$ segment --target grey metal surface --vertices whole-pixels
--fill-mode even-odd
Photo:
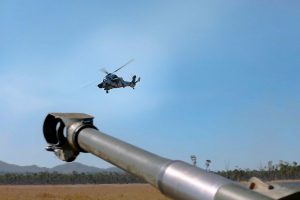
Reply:
[[[247,189],[247,188],[241,186],[234,183],[232,184],[230,184],[222,186],[218,191],[214,199],[215,200],[274,200],[274,199],[252,191]]]
[[[196,200],[200,199],[207,200],[213,200],[219,188],[224,185],[233,183],[231,181],[213,173],[209,173],[206,171],[181,161],[174,161],[168,165],[162,173],[159,181],[160,190],[165,194],[174,198],[179,199],[187,199]]]
[[[158,188],[158,178],[161,171],[164,166],[168,164],[171,160],[163,158],[122,141],[98,131],[94,129],[87,128],[81,131],[78,136],[78,143],[81,148],[86,151],[92,153],[97,156],[131,173],[144,179],[149,183]]]
[[[232,185],[233,182],[225,178],[220,176],[195,167],[187,163],[180,161],[172,161],[144,150],[105,134],[94,129],[86,128],[81,131],[78,136],[78,143],[80,148],[97,156],[137,176],[142,178],[160,190],[165,195],[174,199],[183,200],[214,200],[215,197],[219,189],[227,185]],[[252,200],[271,200],[268,198],[256,198],[259,194],[254,194]],[[250,190],[249,193],[253,193]]]
[[[235,185],[232,181],[213,173],[211,173],[181,161],[173,161],[169,159],[161,157],[103,133],[97,130],[93,125],[93,116],[77,113],[69,113],[65,114],[59,113],[50,113],[46,118],[44,124],[44,136],[49,145],[46,149],[49,151],[54,151],[55,155],[60,159],[69,162],[74,160],[80,152],[89,152],[115,165],[132,174],[142,178],[149,183],[160,190],[163,194],[174,199],[183,200],[271,200],[271,199],[241,186],[237,182]]]
[[[271,197],[273,199],[280,200],[282,199],[287,200],[291,200],[295,199],[299,200],[300,198],[300,193],[299,189],[291,187],[286,187],[282,185],[274,183],[268,183],[264,182],[256,177],[252,177],[248,182],[248,188],[263,195]]]

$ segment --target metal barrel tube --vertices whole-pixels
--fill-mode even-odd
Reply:
[[[80,148],[97,156],[121,168],[122,169],[142,178],[148,182],[158,188],[157,180],[159,179],[159,175],[162,169],[161,168],[167,165],[171,160],[163,158],[124,142],[103,133],[94,129],[88,128],[81,131],[78,136],[78,143]]]
[[[164,194],[172,199],[185,200],[271,200],[271,198],[252,191],[235,182],[213,173],[200,169],[182,161],[171,160],[159,156],[139,148],[113,137],[98,131],[93,125],[92,116],[81,114],[70,114],[52,113],[47,116],[44,125],[44,135],[49,145],[46,150],[52,151],[62,160],[69,162],[74,160],[80,152],[89,152],[117,166],[126,171],[143,179],[158,189]]]
[[[97,156],[115,165],[132,174],[142,178],[157,188],[166,195],[174,199],[197,200],[230,200],[269,200],[269,198],[248,190],[233,182],[218,175],[204,171],[191,165],[181,161],[174,161],[167,159],[146,151],[127,143],[112,137],[94,129],[86,128],[81,131],[78,135],[78,143],[80,148]],[[227,194],[223,194],[224,189],[222,190],[223,186]],[[237,191],[239,192],[234,195],[231,195]],[[222,194],[218,194],[218,192],[223,192]]]

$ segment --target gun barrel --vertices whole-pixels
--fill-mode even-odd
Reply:
[[[167,165],[171,162],[171,160],[163,158],[141,149],[122,141],[112,137],[94,129],[88,128],[81,131],[78,136],[78,143],[80,147],[84,150],[93,154],[121,168],[126,171],[130,171],[131,173],[144,179],[148,182],[157,187],[158,183],[159,175],[163,167]]]
[[[51,113],[46,119],[44,125],[44,136],[50,146],[46,149],[52,149],[59,158],[66,161],[73,161],[80,152],[89,152],[117,166],[126,171],[143,179],[161,191],[165,195],[174,199],[195,200],[270,200],[271,198],[252,191],[241,185],[216,174],[200,169],[182,161],[172,160],[164,158],[103,133],[95,128],[92,124],[92,117],[88,115],[77,116],[81,114],[69,114]],[[67,136],[63,137],[63,130],[67,128]]]

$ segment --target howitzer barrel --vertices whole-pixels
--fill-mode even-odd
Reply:
[[[182,161],[176,161],[164,158],[139,148],[120,140],[98,131],[93,125],[93,117],[88,115],[75,113],[61,114],[63,113],[52,113],[47,116],[44,125],[44,136],[49,145],[46,150],[54,151],[58,158],[68,162],[73,161],[80,152],[89,152],[117,166],[126,171],[143,179],[161,191],[165,195],[174,199],[195,200],[270,200],[271,198],[252,191],[239,184],[213,173],[195,167]]]

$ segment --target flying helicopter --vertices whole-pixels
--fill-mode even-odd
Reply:
[[[100,88],[102,88],[108,93],[110,89],[116,88],[127,87],[131,87],[134,89],[136,85],[136,83],[140,81],[140,76],[137,80],[137,76],[135,75],[132,76],[132,80],[130,81],[124,81],[122,77],[117,76],[115,73],[124,67],[134,61],[132,59],[114,71],[110,73],[105,69],[103,68],[100,70],[106,74],[102,82],[97,85]]]

